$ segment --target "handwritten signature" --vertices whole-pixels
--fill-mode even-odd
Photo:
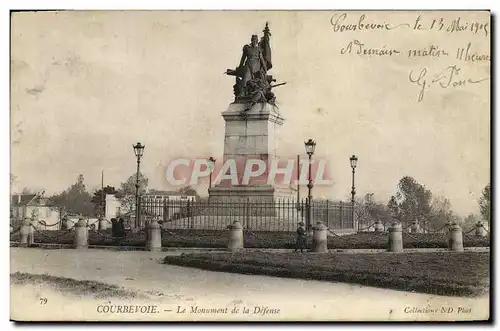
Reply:
[[[428,72],[427,68],[423,68],[416,78],[412,70],[409,74],[409,81],[419,86],[420,88],[417,100],[419,102],[423,101],[424,95],[426,90],[437,84],[439,86],[442,88],[453,88],[462,86],[462,87],[466,86],[470,84],[477,84],[490,79],[488,78],[483,78],[475,80],[471,78],[466,78],[460,77],[461,73],[461,68],[458,68],[455,64],[447,67],[439,73],[432,76],[428,77]]]

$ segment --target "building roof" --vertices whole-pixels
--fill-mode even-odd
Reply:
[[[38,195],[36,194],[16,194],[11,196],[11,204],[14,206],[29,206],[27,205],[34,206],[47,206],[49,202],[49,199]]]
[[[172,191],[156,190],[150,190],[144,195],[149,196],[195,196],[195,194],[191,193],[184,193],[176,191]]]
[[[35,194],[15,194],[17,195],[12,195],[11,200],[11,204],[15,206],[22,206],[26,205],[36,198],[38,196]]]

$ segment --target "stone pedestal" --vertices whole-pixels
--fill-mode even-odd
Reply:
[[[380,222],[382,221],[377,220],[376,222],[375,220],[374,227],[374,232],[379,233],[384,231],[384,225]]]
[[[463,245],[463,235],[461,227],[458,224],[454,223],[450,226],[449,233],[448,246],[451,251],[462,251],[464,250]]]
[[[293,193],[288,185],[281,185],[268,182],[270,167],[273,161],[277,160],[276,153],[276,131],[283,124],[284,120],[272,106],[266,103],[256,104],[249,110],[244,112],[246,104],[232,103],[222,115],[225,121],[224,155],[223,159],[224,163],[233,162],[235,166],[224,173],[229,174],[236,170],[237,184],[228,179],[220,181],[209,190],[210,201],[231,201],[235,202],[250,201],[261,201],[272,202],[279,197],[292,197]],[[264,173],[257,177],[253,177],[246,183],[244,178],[245,168],[248,162],[264,162],[266,166]],[[252,170],[257,170],[256,164]],[[215,175],[214,180],[219,176]]]
[[[74,245],[76,249],[87,249],[88,247],[88,230],[87,223],[84,219],[80,219],[75,225],[74,238]]]
[[[107,220],[105,218],[101,217],[98,220],[98,230],[101,231],[105,231],[107,228]]]
[[[20,238],[20,242],[19,246],[22,247],[27,247],[31,246],[34,242],[34,235],[33,226],[30,220],[26,218],[23,222],[20,232],[21,236]]]
[[[409,229],[410,231],[408,232],[413,233],[418,233],[422,232],[420,230],[420,226],[418,222],[418,221],[414,220],[416,221],[413,221]]]
[[[479,237],[483,237],[487,236],[487,234],[486,230],[483,225],[481,221],[479,221],[476,225],[475,231],[475,235]]]
[[[388,243],[389,249],[387,249],[391,252],[395,252],[398,253],[403,251],[402,227],[400,223],[393,223],[391,227],[389,227]]]
[[[74,219],[64,218],[63,219],[61,225],[61,229],[64,230],[69,230],[73,229],[74,226],[76,226],[76,222],[77,224],[78,220],[75,221]]]
[[[229,231],[228,238],[228,250],[233,251],[238,251],[243,249],[244,248],[244,244],[243,227],[240,222],[236,221],[234,223],[228,226]]]
[[[156,220],[151,220],[153,221],[149,222],[146,228],[147,237],[146,248],[149,251],[161,251],[162,248],[161,229],[159,225]]]
[[[312,246],[312,252],[320,253],[324,253],[328,252],[327,243],[327,228],[322,222],[318,222],[316,226],[312,227],[313,231]]]

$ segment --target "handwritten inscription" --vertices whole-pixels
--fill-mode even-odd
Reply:
[[[407,54],[409,58],[419,57],[427,57],[438,58],[442,56],[447,56],[449,55],[446,51],[442,49],[437,45],[433,44],[429,46],[424,48],[416,49],[412,49],[408,50]]]
[[[331,16],[330,21],[334,32],[371,31],[387,31],[394,30],[398,28],[405,28],[423,31],[439,31],[449,33],[454,33],[467,32],[476,35],[483,35],[486,37],[489,35],[490,25],[489,21],[482,21],[480,22],[473,20],[468,21],[459,16],[451,20],[442,17],[431,19],[425,19],[423,15],[419,15],[411,22],[407,22],[391,23],[386,21],[368,20],[367,15],[363,14],[351,21],[348,13],[336,13]]]
[[[368,47],[358,39],[355,39],[340,49],[340,54],[345,55],[351,55],[353,54],[363,56],[369,55],[382,56],[406,55],[407,58],[434,58],[449,57],[458,60],[471,64],[488,62],[492,59],[489,54],[479,53],[472,48],[472,44],[470,42],[466,45],[457,48],[451,52],[442,48],[438,45],[433,44],[420,48],[414,48],[402,51],[396,48],[385,45],[378,47]]]
[[[485,37],[487,37],[489,33],[489,22],[481,22],[471,21],[469,22],[465,21],[460,17],[459,17],[448,22],[442,18],[432,20],[428,30],[441,31],[445,31],[449,33],[458,32],[470,32],[473,34],[484,34]],[[421,16],[419,16],[415,24],[420,31],[422,29],[422,25],[420,24]]]
[[[410,23],[405,23],[394,25],[387,22],[374,21],[370,22],[366,22],[366,15],[362,14],[356,21],[355,23],[346,23],[348,16],[347,12],[342,14],[334,14],[330,19],[330,23],[332,24],[334,32],[355,31],[385,30],[392,30],[401,27],[410,27]]]
[[[473,66],[488,65],[491,60],[489,49],[484,47],[488,40],[482,39],[490,35],[490,24],[488,15],[476,16],[468,16],[462,13],[455,14],[449,13],[445,15],[435,12],[427,14],[423,13],[400,15],[393,15],[394,19],[389,19],[387,14],[382,19],[371,13],[357,13],[337,12],[330,17],[330,23],[335,33],[352,34],[353,38],[339,45],[338,51],[342,57],[359,57],[368,60],[376,58],[399,58],[398,65],[404,64],[403,59],[408,63],[424,63],[419,70],[410,70],[408,76],[409,83],[418,87],[418,103],[423,100],[428,90],[435,89],[443,89],[466,88],[487,81],[490,77],[473,77],[481,74],[476,72],[467,76],[460,66],[466,67]],[[430,62],[435,61],[441,61],[449,59],[447,66],[440,70],[430,72],[430,68],[435,68]],[[393,37],[384,39],[382,34],[401,35],[401,42]],[[452,38],[434,37],[443,33],[450,36],[455,35],[460,38]],[[365,37],[371,32],[379,34],[380,38]],[[429,33],[429,39],[424,37]],[[416,40],[411,40],[414,35]]]
[[[462,48],[458,48],[456,54],[456,59],[458,60],[462,60],[467,63],[468,62],[489,62],[490,60],[490,55],[486,54],[480,54],[471,49],[473,48],[472,47],[470,41],[466,46]]]
[[[475,79],[461,76],[462,70],[455,65],[452,65],[447,67],[443,70],[436,74],[429,76],[427,68],[422,68],[418,74],[416,74],[412,71],[409,72],[409,81],[419,87],[419,91],[417,101],[420,102],[424,99],[425,91],[434,86],[438,86],[445,89],[450,88],[463,87],[472,84],[477,84],[487,80],[490,78],[483,78]]]
[[[398,49],[391,48],[387,48],[385,45],[379,48],[373,48],[365,47],[365,45],[358,40],[353,40],[346,45],[348,46],[341,48],[341,54],[348,54],[367,55],[386,56],[390,56],[401,53]]]

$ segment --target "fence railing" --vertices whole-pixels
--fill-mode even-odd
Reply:
[[[230,201],[205,199],[201,200],[171,200],[167,198],[147,197],[140,197],[140,219],[141,227],[150,220],[154,219],[161,223],[165,229],[189,229],[222,230],[235,221],[239,221],[247,230],[256,231],[295,231],[299,222],[307,223],[307,205],[306,200],[282,199],[276,199],[272,201]],[[331,229],[353,229],[352,204],[340,201],[313,200],[311,204],[311,225],[321,221]]]

